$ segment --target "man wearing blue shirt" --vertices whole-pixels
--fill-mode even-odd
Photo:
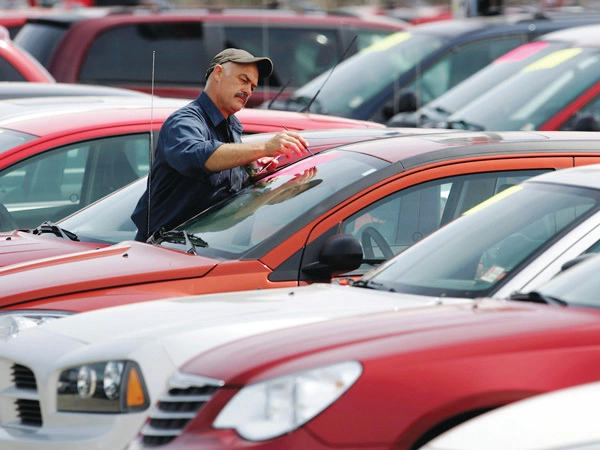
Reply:
[[[138,228],[136,240],[145,242],[153,233],[160,229],[170,230],[222,199],[239,190],[249,176],[243,166],[255,161],[262,165],[270,163],[270,171],[277,167],[276,155],[302,154],[307,151],[307,142],[296,132],[282,131],[268,141],[260,143],[241,143],[242,125],[234,114],[243,108],[257,86],[259,78],[266,78],[272,73],[273,67],[271,60],[265,57],[255,57],[244,50],[229,48],[216,55],[206,73],[206,86],[197,99],[173,113],[164,123],[159,134],[147,189],[140,199],[131,217]]]

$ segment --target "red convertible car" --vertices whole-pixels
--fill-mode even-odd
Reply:
[[[158,132],[164,120],[177,108],[190,101],[181,99],[154,98],[143,95],[135,97],[86,96],[23,98],[0,101],[0,230],[11,230],[19,228],[33,228],[45,221],[57,221],[148,173],[151,140],[149,131]],[[247,133],[281,130],[285,126],[290,129],[346,127],[369,127],[385,129],[381,124],[311,114],[295,113],[286,115],[273,111],[254,111],[246,109],[237,113]]]
[[[114,305],[203,293],[296,286],[326,281],[343,272],[356,276],[376,266],[505,187],[540,173],[600,161],[600,135],[593,133],[489,133],[451,132],[437,134],[393,137],[351,144],[324,151],[283,168],[257,181],[230,198],[172,230],[156,236],[152,243],[125,241],[108,247],[9,266],[0,269],[0,306],[18,311],[23,308],[80,312]]]

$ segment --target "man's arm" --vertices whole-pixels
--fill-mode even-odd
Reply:
[[[225,170],[244,165],[263,157],[274,157],[280,154],[290,155],[294,153],[301,155],[307,152],[308,143],[297,133],[289,131],[282,131],[267,141],[263,142],[249,143],[226,143],[219,146],[208,159],[205,164],[206,169],[215,172]]]

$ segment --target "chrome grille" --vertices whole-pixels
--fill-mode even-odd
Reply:
[[[217,390],[224,384],[222,381],[203,377],[178,373],[170,380],[167,394],[160,398],[150,414],[149,419],[141,432],[141,439],[145,447],[155,447],[167,444],[181,433],[189,421],[193,419],[205,403],[209,401]]]
[[[16,414],[22,425],[38,427],[42,427],[42,416],[39,401],[30,399],[21,399],[23,398],[15,400]],[[28,391],[37,391],[37,386],[34,374],[29,368],[18,364],[13,364],[11,368],[12,380],[16,388]]]

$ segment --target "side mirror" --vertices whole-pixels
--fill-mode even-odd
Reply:
[[[351,235],[342,234],[338,234],[327,239],[320,251],[318,261],[304,267],[302,271],[312,276],[323,278],[332,278],[338,275],[358,269],[362,263],[363,257],[363,252],[362,247],[358,239]]]

